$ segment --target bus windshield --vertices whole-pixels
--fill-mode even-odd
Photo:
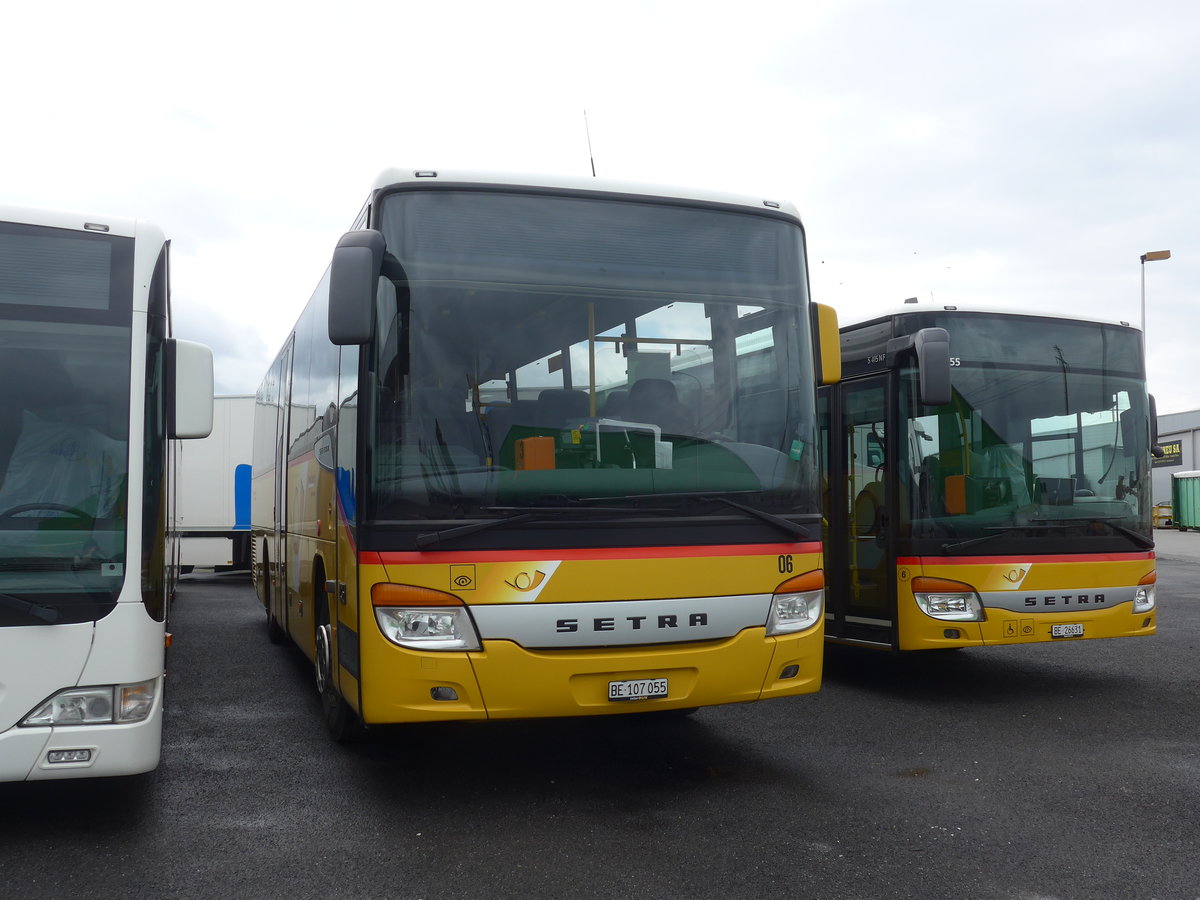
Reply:
[[[939,538],[948,550],[965,549],[980,539],[1046,540],[1098,536],[1144,548],[1151,546],[1148,446],[1150,430],[1138,334],[1130,329],[1092,323],[1039,319],[1035,326],[1017,317],[986,319],[986,328],[972,328],[973,315],[955,319],[951,348],[960,364],[952,369],[953,398],[949,404],[931,409],[911,402],[899,455],[913,538]]]
[[[397,192],[384,196],[377,219],[388,249],[377,307],[376,335],[367,362],[373,385],[368,516],[379,519],[487,516],[512,506],[621,501],[661,508],[674,497],[736,493],[738,502],[789,513],[815,513],[818,498],[812,372],[801,227],[793,220],[714,206],[674,205],[598,196],[563,196],[462,190]]]
[[[28,625],[31,613],[48,622],[92,621],[111,610],[124,578],[129,424],[131,240],[41,228],[6,224],[0,234],[0,385],[0,584],[0,625]]]

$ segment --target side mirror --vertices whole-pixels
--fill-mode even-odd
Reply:
[[[938,406],[951,402],[949,337],[946,329],[931,327],[919,330],[913,339],[919,370],[919,383],[920,399],[923,404],[930,406]]]
[[[897,366],[902,355],[914,351],[919,375],[919,401],[926,406],[939,406],[950,402],[952,396],[950,374],[949,336],[946,329],[938,327],[921,328],[915,335],[907,335],[889,340],[887,344],[887,366]]]
[[[812,306],[814,323],[816,365],[819,385],[837,384],[841,379],[841,361],[840,338],[836,311],[832,307],[814,302]]]
[[[377,229],[347,232],[339,241],[334,253],[330,273],[328,316],[329,339],[336,345],[356,345],[365,343],[371,339],[377,282],[381,271],[386,243],[383,236]]]
[[[178,339],[170,339],[166,342],[164,382],[167,388],[168,411],[167,416],[168,437],[172,439],[205,438],[212,432],[214,383],[212,351],[206,345]]]
[[[1151,453],[1154,458],[1162,458],[1166,455],[1164,449],[1159,443],[1156,401],[1154,395],[1148,395],[1150,430],[1150,445]]]

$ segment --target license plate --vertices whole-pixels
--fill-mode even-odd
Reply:
[[[666,697],[668,693],[668,683],[666,678],[655,678],[651,679],[643,679],[616,681],[609,682],[608,700],[613,701],[622,701],[637,700]]]
[[[1051,630],[1051,636],[1055,638],[1064,637],[1080,637],[1084,635],[1084,624],[1053,624]]]

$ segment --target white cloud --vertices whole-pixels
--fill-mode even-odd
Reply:
[[[788,198],[797,203],[808,226],[814,295],[838,307],[843,320],[908,295],[961,304],[995,302],[1139,321],[1140,253],[1170,247],[1175,257],[1147,271],[1150,380],[1163,412],[1200,408],[1200,389],[1189,374],[1191,347],[1200,339],[1188,287],[1200,277],[1194,200],[1200,183],[1200,125],[1191,113],[1200,72],[1193,49],[1200,40],[1200,8],[1184,2],[888,2],[615,2],[606,4],[346,2],[330,8],[217,1],[190,10],[142,2],[103,6],[69,1],[51,6],[26,4],[6,13],[0,157],[0,200],[152,218],[172,236],[177,325],[214,336],[221,384],[240,392],[252,389],[322,272],[339,233],[349,226],[376,171],[391,164],[586,174],[590,171],[584,109],[600,176],[681,183]]]

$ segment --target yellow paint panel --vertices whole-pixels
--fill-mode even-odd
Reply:
[[[527,650],[507,640],[487,641],[481,653],[421,652],[395,646],[383,637],[364,603],[360,641],[362,665],[362,715],[367,724],[463,719],[602,715],[748,701],[815,692],[820,688],[823,646],[823,624],[798,635],[766,637],[764,628],[750,628],[726,640],[687,644],[543,651]],[[371,583],[387,580],[452,592],[468,603],[568,602],[770,593],[783,582],[819,565],[818,554],[793,555],[790,573],[782,573],[779,554],[762,554],[748,557],[654,558],[468,562],[457,554],[452,563],[360,566],[358,597],[368,597]],[[610,680],[667,677],[670,691],[667,699],[615,704],[606,698]],[[438,687],[453,688],[459,700],[435,701],[430,691]]]
[[[784,642],[789,645],[783,653],[776,654],[776,640],[765,637],[762,629],[749,629],[727,641],[643,649],[629,648],[543,653],[528,651],[506,641],[489,642],[484,653],[475,657],[475,667],[487,701],[489,718],[618,714],[656,708],[681,708],[759,700],[763,694],[765,676],[771,696],[791,696],[819,690],[823,636],[819,627],[797,639]],[[669,690],[667,699],[638,702],[611,702],[607,695],[609,681],[667,677]],[[784,665],[774,663],[776,656],[800,666],[799,675],[790,679],[777,678]]]
[[[957,622],[934,619],[921,611],[912,595],[911,580],[921,576],[942,578],[966,584],[983,593],[1010,591],[1015,594],[1087,590],[1137,585],[1156,568],[1154,558],[1097,558],[1044,562],[1026,559],[997,562],[914,564],[910,562],[900,566],[897,582],[899,649],[908,650],[1152,635],[1156,629],[1157,610],[1134,614],[1131,602],[1105,608],[1072,607],[1058,611],[1011,610],[993,607],[986,608],[984,622]],[[1052,638],[1052,624],[1084,624],[1084,638]],[[957,638],[946,635],[958,631]]]

